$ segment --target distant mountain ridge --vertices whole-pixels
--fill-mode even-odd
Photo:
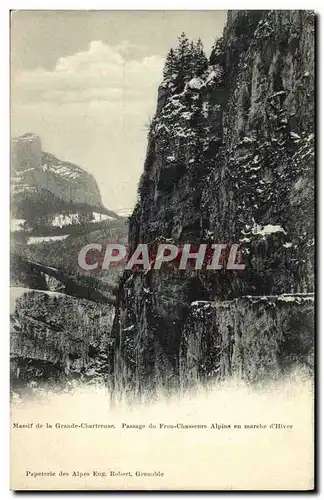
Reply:
[[[52,154],[43,151],[41,139],[33,133],[27,133],[11,140],[11,190],[12,196],[11,201],[13,217],[21,218],[34,221],[38,217],[60,213],[79,212],[85,214],[94,210],[98,213],[106,214],[118,218],[115,213],[106,209],[103,204],[98,186],[93,176],[80,167],[72,163],[60,160]]]

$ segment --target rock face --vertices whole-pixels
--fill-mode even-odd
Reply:
[[[72,379],[87,381],[103,379],[104,375],[100,370],[101,363],[106,364],[105,354],[110,340],[109,334],[113,319],[113,308],[106,304],[101,304],[55,292],[12,288],[12,299],[16,299],[12,307],[11,322],[10,352],[11,384],[12,389],[16,390],[20,387],[26,389],[29,383],[36,385],[47,384],[54,386],[59,383],[63,384]]]
[[[184,326],[180,349],[180,381],[182,385],[202,380],[220,379],[233,376],[252,382],[275,378],[292,369],[301,368],[306,373],[311,373],[313,369],[313,339],[314,323],[313,302],[314,298],[311,294],[299,295],[267,296],[249,296],[221,302],[194,302],[191,306],[191,310]]]
[[[33,134],[29,133],[12,140],[11,149],[11,156],[12,174],[11,178],[12,192],[12,203],[15,216],[31,220],[35,215],[43,215],[73,208],[73,206],[103,209],[100,193],[94,177],[76,165],[58,159],[53,155],[42,151],[41,139]]]
[[[10,353],[11,389],[15,392],[25,394],[44,388],[54,388],[58,386],[65,389],[75,382],[103,383],[107,376],[108,353],[112,339],[111,335],[114,313],[114,299],[112,287],[107,283],[103,284],[93,277],[68,273],[65,269],[48,266],[29,260],[14,253],[11,257],[10,290],[11,316]],[[51,246],[49,242],[45,249],[50,256]]]
[[[305,11],[230,11],[222,38],[214,44],[209,62],[204,60],[199,50],[182,38],[177,50],[169,54],[162,83],[159,89],[157,111],[149,130],[147,155],[139,188],[139,201],[130,220],[129,243],[131,251],[139,244],[167,240],[179,245],[185,243],[240,243],[244,250],[245,271],[186,271],[168,270],[125,273],[120,288],[114,327],[116,346],[114,371],[116,385],[133,386],[139,391],[146,387],[161,384],[171,386],[190,375],[185,350],[186,343],[202,326],[192,318],[191,302],[204,300],[211,304],[216,319],[206,323],[205,333],[217,346],[220,335],[224,340],[227,326],[232,330],[225,342],[236,352],[255,335],[259,338],[265,333],[261,327],[253,328],[254,316],[267,326],[267,335],[273,338],[273,356],[282,361],[273,363],[273,370],[277,371],[295,357],[296,344],[293,340],[277,342],[277,338],[286,336],[277,326],[279,317],[296,319],[298,310],[290,302],[270,301],[275,312],[269,315],[261,301],[258,308],[247,299],[234,300],[245,295],[262,296],[308,293],[313,291],[314,199],[314,13]],[[240,365],[241,375],[249,378],[262,357],[260,348],[257,355],[244,355],[239,364],[230,359],[227,372],[218,364],[214,372],[225,374]],[[237,328],[246,328],[243,320],[236,326],[225,319],[240,308],[243,303],[249,323],[248,332],[231,347]],[[312,327],[304,332],[308,337],[307,352],[311,352]],[[209,363],[208,348],[202,351],[203,363]]]
[[[20,171],[24,171],[28,169],[41,169],[42,163],[42,148],[41,141],[39,137],[31,133],[27,133],[20,137],[14,138],[11,142],[11,165],[13,170],[17,172]]]

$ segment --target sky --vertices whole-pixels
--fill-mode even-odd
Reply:
[[[142,172],[147,143],[147,126],[155,111],[158,85],[161,81],[165,57],[171,47],[176,45],[177,38],[183,30],[191,40],[202,39],[207,55],[215,39],[221,36],[226,17],[226,11],[215,10],[211,11],[14,11],[11,18],[11,136],[17,136],[31,131],[41,137],[44,150],[55,155],[60,159],[76,163],[94,176],[99,186],[104,204],[109,208],[119,210],[133,207],[136,201],[137,185]]]

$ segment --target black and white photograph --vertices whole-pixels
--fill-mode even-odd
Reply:
[[[314,491],[315,251],[315,61],[316,13],[311,10],[12,10],[10,14],[10,376],[11,490],[214,491]]]

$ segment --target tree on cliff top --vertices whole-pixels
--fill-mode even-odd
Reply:
[[[191,70],[192,50],[188,39],[184,32],[183,32],[178,39],[178,47],[176,48],[175,69],[180,84],[185,83],[191,75]]]
[[[164,67],[163,72],[163,76],[164,80],[168,80],[171,81],[173,77],[174,71],[175,57],[175,53],[173,49],[171,48],[167,56]]]
[[[194,42],[190,42],[184,32],[178,37],[178,44],[176,48],[170,50],[167,56],[163,72],[164,81],[172,84],[177,91],[183,88],[186,83],[194,77],[199,76],[207,69],[208,63],[206,56],[203,49],[203,44],[200,38],[196,44]]]
[[[197,43],[195,47],[194,46],[193,59],[194,75],[199,76],[207,69],[208,65],[208,61],[206,56],[204,52],[202,40],[199,38]]]

